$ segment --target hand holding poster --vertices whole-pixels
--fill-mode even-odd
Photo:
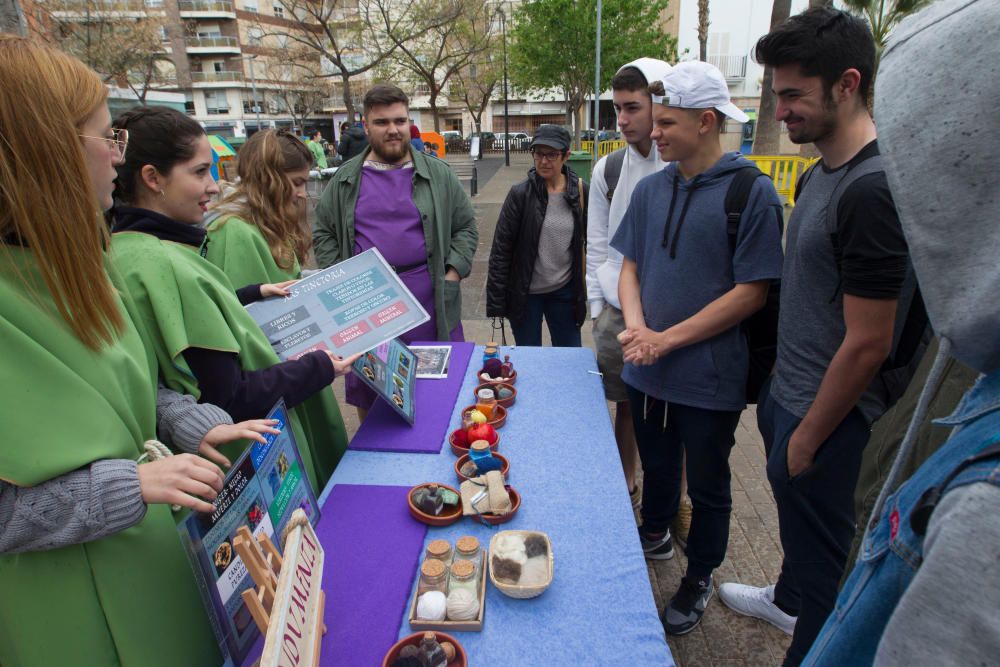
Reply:
[[[279,402],[266,418],[278,420],[279,435],[265,434],[266,444],[255,442],[236,460],[226,476],[223,488],[214,502],[215,510],[210,514],[191,513],[178,527],[221,649],[237,664],[243,660],[259,636],[259,632],[241,595],[242,591],[255,587],[252,578],[233,547],[233,540],[240,526],[247,525],[254,535],[264,533],[276,541],[295,510],[301,508],[314,524],[320,514],[314,495],[305,474],[283,402]]]
[[[272,298],[250,304],[246,310],[262,329],[281,360],[295,359],[308,352],[323,349],[345,357],[374,348],[429,320],[430,316],[376,249],[372,248],[342,262],[304,278],[288,288],[290,296]]]

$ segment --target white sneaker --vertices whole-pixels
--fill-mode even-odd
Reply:
[[[757,587],[735,583],[723,583],[719,589],[719,596],[725,605],[737,613],[758,618],[770,623],[788,635],[793,635],[797,617],[788,615],[774,604],[774,586]]]

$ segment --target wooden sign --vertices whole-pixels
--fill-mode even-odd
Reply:
[[[321,589],[324,552],[304,512],[300,509],[294,512],[286,530],[283,555],[279,555],[265,535],[259,543],[248,534],[241,534],[234,541],[234,545],[258,586],[256,590],[243,591],[243,596],[258,626],[265,635],[265,643],[261,659],[258,664],[262,667],[316,667],[319,663],[321,637],[327,632],[324,620],[325,594]]]

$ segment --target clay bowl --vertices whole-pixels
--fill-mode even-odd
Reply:
[[[469,446],[463,446],[456,444],[454,437],[457,432],[463,429],[459,429],[449,434],[448,440],[453,453],[457,456],[467,455],[469,452]],[[500,435],[497,431],[497,438],[495,442],[491,444],[490,448],[492,452],[496,453],[500,440]]]
[[[465,454],[456,460],[454,465],[455,471],[460,483],[470,479],[461,473],[461,469],[469,460],[469,455]],[[501,461],[502,465],[501,471],[505,479],[507,478],[509,470],[509,462],[507,458],[494,452],[493,455]]]
[[[439,643],[446,642],[451,643],[455,648],[456,653],[454,659],[448,663],[447,667],[468,667],[468,660],[466,652],[459,642],[452,636],[444,632],[434,631],[436,639]],[[382,662],[382,667],[389,667],[399,656],[400,652],[405,646],[410,645],[418,646],[423,638],[425,632],[419,632],[402,639],[392,646]]]
[[[486,382],[492,384],[500,384],[500,383],[512,385],[516,383],[517,376],[517,372],[515,369],[510,377],[504,378],[497,380],[493,380],[485,381],[481,376],[484,371],[481,367],[477,373],[477,378],[479,382]]]
[[[505,488],[507,489],[512,505],[511,511],[506,514],[501,516],[483,515],[476,517],[491,525],[499,525],[508,522],[513,519],[517,512],[521,503],[521,495],[512,487],[506,484]]]
[[[460,520],[463,515],[461,502],[452,508],[445,507],[440,515],[433,515],[425,513],[416,506],[413,501],[413,495],[416,490],[420,488],[435,485],[441,488],[449,490],[458,494],[457,490],[445,484],[433,483],[424,483],[413,487],[408,494],[407,500],[408,506],[411,516],[418,521],[425,524],[438,527],[450,525]]]
[[[495,409],[493,418],[487,420],[487,423],[495,429],[499,430],[505,424],[507,416],[507,409],[501,405],[498,405]],[[475,404],[464,407],[460,413],[464,417],[468,413],[476,408]]]
[[[474,397],[478,400],[479,391],[483,389],[490,389],[494,390],[494,396],[499,404],[505,408],[510,408],[515,402],[517,395],[517,390],[511,384],[491,382],[486,382],[476,387],[474,391]],[[500,399],[496,396],[496,392],[501,388],[505,388],[511,391],[512,395],[508,398]]]

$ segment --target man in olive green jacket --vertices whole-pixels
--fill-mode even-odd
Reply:
[[[460,280],[469,274],[479,237],[472,204],[453,171],[444,161],[410,150],[408,99],[396,86],[380,84],[370,89],[364,100],[365,129],[369,139],[369,149],[343,164],[330,181],[317,208],[313,239],[316,258],[319,268],[326,268],[372,246],[377,247],[420,300],[420,296],[407,278],[427,267],[433,293],[433,320],[437,340],[445,341],[453,338],[461,318]],[[392,255],[408,256],[421,239],[411,236],[418,217],[422,229],[426,258],[393,261]]]

